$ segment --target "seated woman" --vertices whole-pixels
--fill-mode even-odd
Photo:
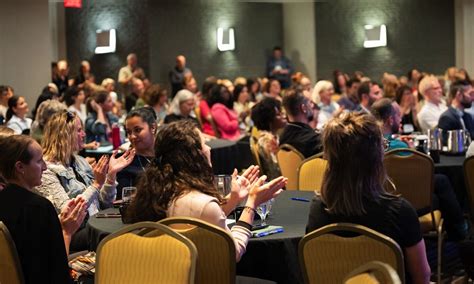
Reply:
[[[188,90],[182,89],[177,93],[172,102],[170,106],[170,114],[165,117],[164,122],[165,124],[173,122],[184,119],[193,121],[194,123],[198,124],[198,120],[193,116],[193,112],[195,105],[195,101],[194,94]]]
[[[230,233],[235,240],[237,261],[245,251],[248,240],[251,234],[250,230],[255,212],[257,206],[278,195],[287,182],[286,178],[280,177],[265,184],[266,176],[258,178],[258,168],[252,166],[243,175],[247,181],[241,188],[236,180],[236,170],[233,176],[232,191],[228,199],[220,195],[214,183],[213,172],[211,167],[210,148],[205,143],[203,134],[193,124],[181,121],[164,126],[158,133],[155,144],[155,155],[153,163],[146,169],[145,173],[138,186],[137,194],[127,210],[128,217],[132,222],[147,221],[157,221],[163,218],[177,216],[198,218],[220,227]],[[244,210],[238,222],[229,230],[225,223],[226,217],[235,207],[242,200],[247,199]]]
[[[281,92],[281,85],[279,81],[275,79],[270,79],[264,86],[264,94],[263,92],[264,97],[274,98],[275,99],[279,101],[282,101]]]
[[[317,82],[313,90],[312,97],[313,102],[319,106],[320,110],[318,117],[318,122],[317,129],[322,129],[327,122],[338,113],[340,108],[338,104],[331,99],[334,94],[334,89],[332,83],[329,81],[322,80]]]
[[[396,92],[396,98],[395,96],[396,101],[400,107],[402,130],[402,134],[409,134],[415,131],[419,131],[419,128],[417,118],[417,102],[415,97],[412,92],[410,87],[406,86],[401,86],[403,87],[398,88]]]
[[[154,110],[149,107],[145,107],[132,110],[127,116],[125,122],[125,127],[128,139],[130,140],[132,148],[137,152],[131,163],[117,174],[117,180],[118,184],[117,189],[117,195],[116,199],[122,199],[122,187],[136,186],[139,178],[145,171],[145,169],[151,162],[154,158],[155,154],[154,148],[155,138],[157,131],[157,125]]]
[[[238,117],[233,108],[233,100],[230,93],[225,86],[218,84],[220,85],[215,85],[211,88],[210,95],[208,102],[211,109],[211,114],[214,121],[216,125],[217,131],[222,139],[233,140],[237,140],[241,137],[239,125]]]
[[[7,127],[8,127],[14,130],[16,134],[24,134],[29,135],[32,122],[32,119],[26,117],[29,110],[28,105],[24,97],[16,96],[12,96],[8,101],[8,108],[5,119]]]
[[[208,101],[210,96],[210,92],[213,86],[217,84],[217,78],[213,76],[206,78],[202,86],[202,97],[198,104],[200,116],[199,119],[200,119],[202,132],[207,135],[215,137],[214,129],[212,125],[213,121],[210,108]]]
[[[168,112],[168,93],[166,89],[157,84],[154,84],[145,89],[144,97],[144,101],[147,105],[151,107],[155,114],[156,118],[156,123],[159,125],[163,124],[165,118]]]
[[[113,124],[118,122],[118,119],[112,112],[114,106],[113,102],[109,93],[105,91],[98,91],[88,103],[87,106],[88,112],[89,114],[86,120],[85,126],[86,130],[86,139],[87,143],[95,141],[99,142],[103,145],[108,143],[112,144],[112,128]]]
[[[250,99],[250,94],[249,96],[248,87],[245,85],[239,84],[235,86],[233,94],[234,103],[233,107],[238,116],[240,125],[240,129],[246,131],[250,131],[251,125],[252,127],[252,122],[250,118],[250,111],[254,104]]]
[[[276,155],[279,145],[277,132],[286,126],[286,119],[282,112],[281,102],[272,98],[265,98],[252,108],[251,115],[254,125],[258,130],[259,135],[257,143],[259,144],[259,154],[261,162],[262,172],[270,178],[274,178],[281,175],[281,174]]]
[[[31,135],[38,143],[42,142],[44,132],[44,128],[47,122],[51,117],[54,114],[61,111],[66,111],[67,109],[65,105],[57,100],[51,99],[42,102],[38,107],[35,119],[31,127]]]
[[[87,113],[85,103],[84,105],[85,99],[85,94],[83,90],[78,88],[77,86],[72,86],[67,88],[64,94],[64,102],[65,102],[67,106],[69,111],[76,113],[77,116],[81,119],[82,123],[85,123],[87,117]]]
[[[80,195],[86,200],[89,215],[94,215],[101,209],[111,207],[116,195],[116,174],[131,163],[136,152],[132,149],[126,152],[118,159],[115,152],[109,157],[103,156],[92,168],[84,158],[76,154],[83,146],[84,133],[80,119],[73,113],[64,111],[53,115],[46,125],[42,146],[47,168],[42,177],[42,184],[36,187],[37,192],[51,201],[58,212],[65,206],[69,200]],[[75,249],[83,249],[85,239],[77,236]]]
[[[7,186],[0,192],[0,219],[6,226],[10,232],[19,256],[20,263],[25,283],[71,283],[67,255],[71,237],[81,224],[86,214],[86,202],[80,198],[71,200],[64,208],[58,217],[56,210],[49,201],[35,193],[34,187],[41,185],[42,173],[46,168],[42,156],[42,150],[39,144],[30,137],[22,135],[14,135],[9,137],[0,139],[0,175],[6,179]]]
[[[312,202],[306,229],[307,233],[332,223],[345,222],[363,225],[379,232],[393,239],[403,250],[405,256],[407,271],[411,277],[412,283],[429,283],[430,269],[427,261],[425,248],[416,211],[405,199],[385,192],[384,184],[387,180],[383,163],[384,145],[380,127],[372,116],[361,113],[347,113],[339,117],[329,121],[323,133],[323,141],[324,155],[327,159],[328,166],[324,179],[320,196],[316,196]]]

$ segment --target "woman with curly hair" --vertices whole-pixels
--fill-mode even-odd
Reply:
[[[196,126],[185,121],[179,121],[164,126],[157,135],[155,145],[155,157],[151,164],[146,168],[145,173],[139,183],[137,193],[127,210],[127,219],[132,222],[147,221],[157,221],[167,217],[180,216],[198,218],[227,230],[234,238],[236,249],[237,260],[239,260],[246,248],[256,208],[260,204],[278,195],[287,182],[286,178],[282,177],[275,179],[264,185],[265,176],[258,178],[259,168],[252,166],[243,174],[243,178],[237,182],[237,172],[233,173],[232,189],[231,193],[225,197],[220,194],[214,184],[214,177],[211,165],[210,148],[205,143],[204,136]],[[247,198],[243,212],[236,224],[230,231],[225,223],[226,217],[244,198]]]

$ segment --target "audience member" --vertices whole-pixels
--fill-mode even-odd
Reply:
[[[135,150],[128,150],[118,159],[115,151],[110,157],[102,156],[92,168],[87,161],[76,153],[83,149],[85,135],[80,119],[72,112],[64,111],[53,115],[46,125],[42,146],[47,168],[42,177],[42,184],[36,187],[37,192],[51,201],[59,213],[69,200],[81,195],[87,203],[88,212],[90,216],[94,215],[101,209],[111,207],[116,195],[116,174],[130,164],[134,157]],[[88,249],[87,230],[80,230],[74,237],[72,244],[76,250]]]
[[[342,72],[338,70],[335,70],[333,73],[333,78],[334,76],[333,82],[335,93],[342,96],[346,95],[347,82],[346,75]]]
[[[9,230],[16,247],[25,283],[72,283],[69,274],[67,255],[71,238],[82,222],[86,214],[85,203],[81,197],[73,199],[64,206],[59,215],[49,201],[35,193],[34,187],[41,185],[42,174],[46,167],[42,157],[42,150],[39,144],[29,137],[22,135],[15,135],[0,140],[0,175],[6,179],[7,185],[0,193],[0,218]]]
[[[351,111],[355,111],[357,108],[359,103],[358,94],[358,90],[361,84],[360,80],[356,79],[351,79],[347,81],[346,86],[346,94],[341,97],[338,102],[339,105],[345,109],[343,110]]]
[[[383,163],[383,140],[379,125],[373,117],[364,113],[348,113],[329,121],[323,133],[323,141],[324,155],[328,161],[328,165],[322,185],[321,195],[314,198],[311,205],[306,232],[308,233],[329,224],[343,222],[359,224],[377,231],[395,240],[403,250],[406,261],[407,278],[411,279],[412,283],[429,283],[430,269],[428,264],[424,242],[421,232],[417,214],[413,207],[403,198],[387,193],[384,189],[384,184],[387,179]]]
[[[104,145],[112,142],[112,128],[113,124],[118,122],[118,118],[111,112],[113,108],[113,103],[109,93],[105,91],[100,91],[94,95],[94,97],[89,100],[87,105],[88,111],[88,116],[86,120],[85,126],[86,130],[86,139],[87,143],[94,141],[98,142]]]
[[[422,78],[422,74],[416,69],[410,69],[408,73],[408,81],[409,79],[408,86],[412,88],[411,89],[413,93],[417,98],[418,96],[418,86]]]
[[[282,99],[281,94],[281,87],[279,81],[275,79],[270,79],[264,86],[264,91],[263,95],[264,97],[273,98],[278,100],[281,102]]]
[[[2,139],[10,136],[15,135],[15,134],[14,130],[11,129],[6,126],[2,125],[0,125],[0,139]]]
[[[472,89],[470,82],[464,81],[455,81],[451,86],[449,94],[449,99],[451,100],[451,104],[447,110],[441,114],[440,119],[439,117],[438,127],[444,130],[465,130],[474,139],[474,124],[473,117],[468,113],[464,111],[472,106],[472,102],[470,93]]]
[[[234,87],[233,98],[234,102],[233,107],[238,116],[239,122],[239,128],[244,131],[250,131],[250,129],[253,124],[250,118],[250,112],[255,102],[250,101],[250,97],[247,85],[239,84]]]
[[[384,96],[393,100],[396,96],[396,91],[400,84],[396,76],[392,74],[385,72],[383,75],[382,80],[383,90],[383,94]]]
[[[176,216],[197,218],[217,226],[227,231],[235,241],[237,262],[244,253],[251,234],[251,229],[257,206],[276,196],[281,192],[287,181],[283,176],[264,184],[266,177],[258,177],[258,168],[252,166],[243,174],[239,184],[236,179],[238,171],[234,171],[231,193],[226,197],[221,195],[214,184],[214,177],[211,165],[210,148],[205,143],[204,136],[194,125],[181,121],[164,126],[156,137],[154,163],[150,164],[139,184],[136,196],[127,210],[128,217],[132,222],[145,221],[157,221],[167,217],[172,217]],[[245,207],[239,219],[230,231],[226,224],[226,217],[237,205],[245,200]]]
[[[12,96],[8,101],[8,109],[6,115],[6,125],[15,131],[15,134],[24,134],[29,135],[32,122],[32,119],[26,117],[29,110],[28,105],[24,97],[18,96]]]
[[[192,77],[192,71],[188,68],[186,66],[186,60],[185,56],[179,54],[176,58],[176,64],[174,68],[169,72],[169,80],[172,88],[171,93],[172,98],[174,98],[178,91],[182,89],[183,87],[185,77]]]
[[[419,130],[417,118],[417,102],[415,97],[412,92],[411,88],[407,86],[402,86],[397,89],[395,99],[398,104],[400,108],[401,118],[401,122],[402,132],[405,134],[409,134],[415,131]]]
[[[433,75],[429,75],[424,77],[419,84],[419,91],[426,101],[417,116],[420,127],[423,132],[427,132],[428,129],[433,129],[437,127],[439,119],[442,113],[446,111],[447,107],[442,100],[442,89],[437,78]]]
[[[212,117],[210,107],[208,101],[210,96],[210,92],[213,86],[217,84],[218,81],[216,77],[213,76],[206,78],[202,86],[202,98],[199,102],[198,108],[199,110],[199,115],[198,119],[200,122],[203,133],[210,136],[215,136],[213,124],[214,123]]]
[[[133,79],[139,79],[143,81],[147,81],[147,79],[144,70],[138,66],[138,62],[137,55],[132,53],[127,56],[127,65],[123,67],[119,70],[118,81],[121,87],[121,93],[122,97],[126,97],[132,92],[132,87]]]
[[[459,70],[455,67],[453,66],[447,68],[444,75],[444,90],[447,95],[450,91],[450,88],[451,84],[455,82],[457,80],[456,78],[456,74],[458,71]]]
[[[230,93],[227,88],[223,85],[215,85],[211,88],[208,103],[211,108],[211,114],[214,122],[216,126],[216,129],[220,138],[230,140],[237,140],[241,137],[240,133],[238,116],[233,107],[233,99]]]
[[[31,128],[31,135],[38,143],[42,143],[44,131],[44,129],[47,123],[55,113],[67,110],[67,106],[57,100],[47,100],[42,102],[39,107],[34,121]]]
[[[144,106],[143,95],[145,90],[145,86],[142,80],[137,78],[133,78],[131,82],[132,86],[132,89],[131,93],[127,94],[125,97],[125,108],[127,112],[130,112],[135,107],[139,108]]]
[[[281,175],[281,173],[276,156],[279,145],[277,132],[286,126],[286,119],[282,112],[280,101],[272,98],[264,98],[261,102],[257,103],[251,110],[251,117],[258,132],[258,137],[256,142],[259,146],[259,155],[261,163],[261,171],[270,178],[275,178]]]
[[[79,88],[76,86],[72,86],[67,89],[66,90],[64,94],[64,101],[66,105],[68,108],[68,110],[74,113],[81,119],[82,123],[85,123],[87,117],[87,113],[85,103],[84,105],[85,100],[85,96],[84,91]]]
[[[145,168],[153,161],[155,155],[154,144],[158,127],[156,121],[156,117],[153,109],[149,107],[135,109],[128,113],[125,122],[125,127],[127,136],[131,143],[131,147],[135,150],[136,154],[131,163],[122,170],[117,173],[117,194],[116,199],[122,199],[122,187],[136,186],[141,175],[145,172]]]
[[[263,97],[261,85],[258,79],[248,78],[247,81],[247,86],[251,101],[254,102],[260,101]]]
[[[290,87],[291,83],[291,76],[294,71],[291,61],[283,55],[283,49],[277,46],[273,48],[272,56],[268,59],[266,67],[266,74],[269,78],[278,80],[282,88],[286,89],[286,88]]]
[[[288,144],[292,146],[307,158],[318,153],[322,152],[322,148],[320,134],[310,127],[309,123],[316,117],[318,117],[318,112],[313,102],[304,95],[302,91],[295,89],[290,89],[285,95],[283,99],[283,106],[288,117],[288,122],[283,131],[280,137],[280,144]]]
[[[369,114],[371,113],[370,110],[371,107],[374,102],[382,98],[383,94],[382,96],[381,90],[377,83],[369,82],[365,82],[360,85],[357,95],[358,93],[359,104],[356,110],[357,111],[363,112]]]
[[[171,103],[170,108],[170,114],[167,115],[164,120],[165,124],[180,120],[185,119],[189,120],[199,125],[198,120],[192,116],[195,105],[195,101],[194,94],[187,90],[181,89],[176,95]]]
[[[144,93],[144,100],[145,104],[151,107],[155,114],[156,118],[156,123],[159,125],[163,124],[165,118],[168,112],[168,91],[164,88],[157,84],[148,86]]]
[[[59,96],[62,96],[65,90],[71,85],[72,85],[72,80],[70,83],[69,76],[69,69],[68,64],[66,60],[61,60],[57,62],[57,77],[56,75],[54,79],[53,77],[53,82],[57,87]]]
[[[5,123],[6,115],[8,108],[8,100],[14,95],[13,90],[10,86],[1,85],[0,88],[0,125],[4,124]]]
[[[335,102],[331,98],[334,93],[334,89],[332,83],[329,81],[322,80],[318,81],[314,88],[311,96],[313,102],[317,104],[320,109],[318,117],[318,121],[317,128],[322,129],[326,123],[340,111],[340,106]]]
[[[58,100],[58,102],[60,98],[57,87],[54,83],[48,83],[48,85],[43,88],[41,93],[38,97],[36,101],[35,106],[32,112],[32,117],[35,118],[39,107],[44,101],[51,100]]]
[[[79,88],[83,88],[86,81],[90,76],[93,76],[90,71],[91,71],[90,64],[88,61],[84,60],[80,62],[82,63],[81,64],[79,69],[79,73],[74,79],[74,85],[78,86]]]

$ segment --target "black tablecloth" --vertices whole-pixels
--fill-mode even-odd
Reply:
[[[304,235],[309,211],[310,202],[296,201],[290,199],[293,197],[302,197],[309,200],[314,196],[314,192],[285,191],[276,198],[273,207],[271,214],[267,219],[267,223],[271,225],[276,225],[283,226],[285,231],[282,233],[271,235],[256,239],[250,239],[246,251],[241,260],[237,265],[237,274],[275,281],[279,283],[303,283],[301,272],[298,260],[297,250],[299,241]],[[94,216],[89,219],[87,226],[91,243],[90,250],[96,250],[99,243],[104,237],[124,226],[120,218],[97,218]],[[110,208],[100,212],[105,213],[118,212],[118,209]]]
[[[211,147],[211,158],[214,174],[231,174],[236,167],[239,171],[247,167],[252,164],[252,156],[250,151],[250,147],[248,137],[242,139],[238,141],[232,141],[220,139],[214,139],[205,143]]]
[[[462,208],[466,210],[468,205],[467,196],[464,178],[463,164],[466,156],[454,156],[440,155],[440,163],[435,164],[435,174],[443,174],[447,176],[455,192],[457,198]]]

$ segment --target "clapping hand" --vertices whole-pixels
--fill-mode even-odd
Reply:
[[[282,192],[287,183],[288,179],[282,176],[276,178],[265,184],[264,184],[267,177],[264,175],[258,179],[253,185],[250,189],[246,206],[253,208],[255,208],[262,203],[268,201],[268,200],[277,196]]]
[[[93,171],[95,179],[94,178],[93,186],[97,188],[98,189],[100,189],[104,183],[106,179],[106,175],[107,173],[109,160],[107,156],[103,155],[99,160],[93,167]]]
[[[78,229],[82,223],[86,215],[87,211],[87,202],[80,196],[73,199],[69,200],[67,204],[62,208],[59,218],[64,235],[68,236],[72,236]]]
[[[118,152],[119,151],[114,151],[109,161],[108,172],[109,176],[111,175],[115,175],[130,164],[133,160],[137,151],[134,148],[126,150],[123,155],[117,158],[116,156]]]

